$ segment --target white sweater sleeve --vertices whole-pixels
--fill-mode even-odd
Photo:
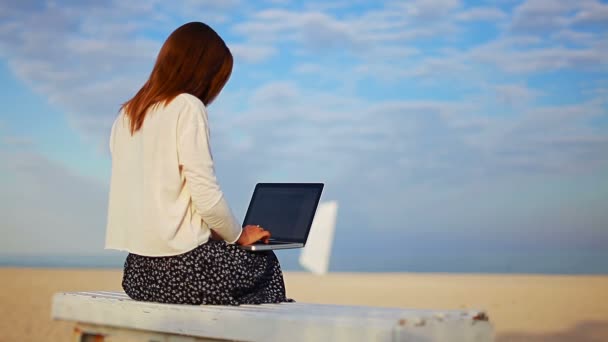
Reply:
[[[207,225],[216,232],[225,240],[230,243],[234,243],[239,239],[242,229],[235,218],[226,201],[217,181],[215,173],[213,159],[209,143],[209,131],[206,111],[202,103],[194,103],[190,99],[180,113],[177,126],[177,134],[178,158],[186,181],[186,185],[191,193],[193,204]]]

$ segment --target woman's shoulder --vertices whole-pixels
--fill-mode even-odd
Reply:
[[[201,125],[206,126],[208,121],[208,117],[206,109],[202,101],[193,95],[186,93],[182,93],[177,96],[165,107],[176,114],[175,118],[185,126]]]
[[[175,103],[176,105],[185,106],[189,107],[190,109],[199,110],[206,113],[206,108],[204,104],[200,99],[193,95],[188,93],[182,93],[177,95],[173,101],[169,105]]]

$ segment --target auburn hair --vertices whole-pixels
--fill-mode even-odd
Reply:
[[[209,26],[200,22],[191,22],[181,26],[171,33],[161,48],[149,78],[135,96],[121,106],[121,109],[130,120],[130,129],[132,134],[139,130],[143,124],[147,111],[151,106],[159,104],[167,105],[177,96],[182,93],[188,93],[200,99],[205,105],[209,105],[216,97],[227,82],[232,72],[233,62],[232,54],[220,36]]]

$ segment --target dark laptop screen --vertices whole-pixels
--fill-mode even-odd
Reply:
[[[260,183],[256,187],[244,221],[244,225],[259,225],[271,232],[272,238],[279,240],[304,243],[308,235],[324,184],[292,184],[270,183]]]

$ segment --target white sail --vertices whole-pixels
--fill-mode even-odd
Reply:
[[[338,205],[336,201],[319,203],[306,245],[302,250],[299,260],[301,266],[315,274],[326,274],[328,271],[336,221]]]

